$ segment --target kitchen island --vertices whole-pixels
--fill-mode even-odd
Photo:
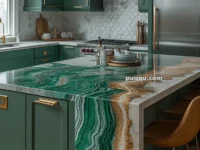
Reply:
[[[119,150],[142,150],[144,145],[143,141],[144,125],[144,110],[169,95],[199,78],[200,76],[200,58],[191,57],[160,55],[138,54],[142,62],[141,66],[129,67],[112,67],[108,66],[104,67],[96,66],[94,56],[86,56],[74,59],[25,68],[23,69],[0,73],[0,95],[6,95],[2,93],[14,92],[25,94],[25,105],[20,107],[27,107],[19,110],[25,113],[21,119],[25,124],[26,144],[26,149],[39,150],[43,149],[54,150],[56,149],[61,150],[112,150],[110,149]],[[42,104],[39,98],[46,99],[46,105],[53,107],[59,107],[61,119],[53,120],[56,116],[51,111],[51,116],[47,116],[42,119],[40,117],[48,110],[37,112],[40,108],[35,104]],[[57,143],[51,139],[55,136],[51,137],[42,138],[38,141],[37,137],[43,137],[48,134],[53,133],[63,142]],[[8,108],[12,100],[8,95],[7,112],[16,107]],[[52,121],[54,125],[43,126],[42,123]],[[6,110],[0,110],[0,118],[5,119],[3,114]],[[154,77],[158,77],[163,80],[149,80]],[[3,98],[0,103],[0,107],[6,103]],[[59,130],[56,125],[57,121],[63,130]],[[135,80],[130,80],[126,77],[134,77]],[[7,139],[0,136],[1,141]],[[33,99],[28,101],[31,94]],[[57,136],[57,132],[63,134]],[[4,124],[0,124],[2,129]],[[55,108],[55,114],[58,110]],[[15,114],[18,110],[14,110]],[[57,147],[54,145],[60,145]]]

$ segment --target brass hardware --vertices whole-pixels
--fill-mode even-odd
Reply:
[[[58,101],[45,99],[40,98],[40,99],[35,101],[35,103],[45,105],[54,107],[58,107],[59,106],[59,102]]]
[[[49,61],[48,57],[47,59],[42,60],[42,62],[48,62]]]
[[[155,51],[157,47],[156,45],[157,43],[156,44],[157,40],[157,31],[156,33],[157,29],[157,18],[156,20],[157,16],[157,11],[159,10],[155,7],[157,6],[154,6],[153,11],[154,12],[153,17],[154,15],[153,20],[153,48]]]
[[[3,28],[3,34],[1,36],[0,34],[0,39],[2,39],[2,42],[5,43],[6,43],[6,39],[4,33],[5,31],[4,27],[4,23],[2,21],[0,17],[0,24],[2,24]]]
[[[44,0],[43,3],[45,6],[46,4],[46,0]]]
[[[8,97],[6,96],[0,95],[0,109],[8,110],[6,109],[8,109]]]
[[[47,55],[48,54],[46,50],[44,50],[43,53],[43,55]]]
[[[74,6],[74,8],[83,8],[83,6]]]

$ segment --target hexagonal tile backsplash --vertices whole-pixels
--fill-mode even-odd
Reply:
[[[74,31],[76,36],[75,37],[76,39],[89,40],[97,39],[99,36],[103,38],[113,39],[130,40],[136,40],[136,25],[137,21],[143,21],[146,25],[145,31],[147,32],[148,13],[140,13],[138,10],[138,0],[104,0],[104,8],[105,8],[104,12],[46,12],[42,13],[44,17],[48,20],[50,28],[51,30],[55,26],[61,31]],[[35,28],[35,22],[36,18],[38,18],[40,13],[32,12],[23,12],[23,1],[25,0],[20,0],[19,17],[19,35],[22,40],[33,40],[37,39]]]

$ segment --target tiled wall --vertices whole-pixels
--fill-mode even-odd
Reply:
[[[138,0],[105,0],[104,5],[105,11],[103,12],[52,12],[54,13],[46,12],[42,15],[48,20],[51,30],[55,26],[61,31],[74,31],[76,35],[76,39],[82,39],[87,40],[96,39],[100,36],[103,38],[116,39],[131,40],[135,40],[136,36],[136,24],[138,20],[143,21],[147,24],[148,19],[148,15],[145,13],[138,13]],[[40,13],[34,12],[22,12],[23,6],[23,1],[25,0],[20,0],[19,15],[19,32],[21,40],[30,40],[37,39],[35,28],[35,21],[38,16],[39,18]],[[147,33],[147,27],[146,30]]]

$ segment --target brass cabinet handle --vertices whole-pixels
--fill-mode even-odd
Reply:
[[[54,100],[40,99],[38,100],[36,100],[35,103],[44,105],[48,106],[57,107],[59,106],[59,102]]]
[[[8,97],[3,95],[0,95],[0,109],[2,109],[7,110],[8,108]]]
[[[47,55],[48,54],[46,50],[44,50],[43,53],[43,55]]]
[[[43,3],[45,6],[46,4],[46,0],[44,0]]]
[[[74,6],[74,8],[83,8],[83,6]]]
[[[42,62],[48,62],[49,60],[49,58],[45,59],[43,59]]]
[[[157,45],[157,14],[158,8],[157,10],[156,6],[154,6],[153,11],[153,49],[156,50],[157,48],[156,43]]]

